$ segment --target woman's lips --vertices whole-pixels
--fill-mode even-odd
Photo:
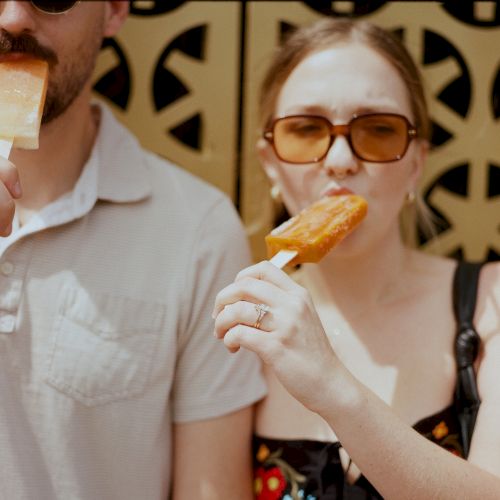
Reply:
[[[334,188],[330,188],[326,190],[322,193],[322,197],[325,196],[337,196],[342,195],[355,194],[351,190],[345,187],[336,187]]]

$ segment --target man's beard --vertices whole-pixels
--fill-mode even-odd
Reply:
[[[42,117],[42,124],[46,124],[63,114],[66,110],[80,94],[93,72],[97,53],[89,57],[80,57],[72,59],[67,65],[58,67],[57,74],[50,78]]]
[[[82,43],[72,55],[68,56],[66,60],[60,60],[54,51],[39,44],[37,40],[30,34],[24,34],[14,37],[8,32],[2,29],[0,31],[0,55],[12,53],[24,53],[29,56],[47,61],[49,65],[49,79],[46,98],[42,118],[42,124],[46,124],[63,114],[79,95],[92,75],[97,57],[102,43],[98,26],[89,38],[91,43]]]

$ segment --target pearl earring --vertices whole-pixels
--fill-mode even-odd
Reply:
[[[280,187],[276,184],[273,184],[270,190],[270,195],[274,202],[279,203],[282,201],[281,196],[281,191]]]

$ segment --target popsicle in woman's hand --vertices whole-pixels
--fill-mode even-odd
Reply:
[[[46,93],[48,76],[48,62],[36,59],[24,59],[0,62],[0,154],[8,159],[11,146],[24,149],[38,149],[38,138]]]
[[[352,194],[344,194],[322,198],[273,230],[265,238],[268,255],[271,262],[281,268],[288,264],[294,265],[307,262],[314,263],[319,261],[336,245],[360,223],[366,214],[368,205],[366,201],[360,196]]]

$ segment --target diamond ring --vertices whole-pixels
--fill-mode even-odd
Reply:
[[[254,307],[258,314],[258,316],[253,326],[256,329],[260,329],[261,323],[264,317],[270,310],[269,306],[265,304],[255,304],[255,306]]]

